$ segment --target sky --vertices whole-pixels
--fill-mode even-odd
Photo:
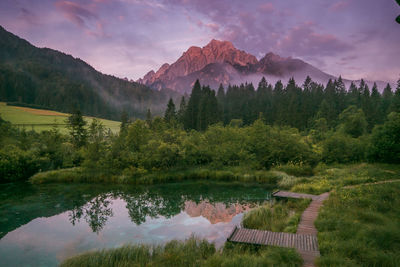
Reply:
[[[254,55],[259,59],[270,51],[281,56],[299,58],[330,74],[350,79],[359,79],[380,80],[393,82],[400,78],[400,24],[395,23],[395,19],[400,13],[400,6],[393,0],[274,0],[267,1],[253,0],[65,0],[0,0],[0,26],[39,47],[53,48],[82,59],[103,73],[136,80],[151,70],[156,70],[164,63],[173,63],[191,46],[204,46],[212,39],[231,41],[238,48]]]

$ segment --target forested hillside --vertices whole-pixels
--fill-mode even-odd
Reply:
[[[0,101],[30,104],[64,112],[71,112],[75,109],[82,110],[82,114],[112,119],[119,119],[122,111],[128,112],[131,117],[144,117],[148,108],[155,114],[160,114],[170,96],[176,97],[176,93],[164,91],[154,91],[145,86],[100,73],[83,61],[55,50],[35,47],[26,41],[8,32],[0,26]]]
[[[334,128],[347,119],[352,120],[347,127],[358,128],[350,131],[356,137],[372,130],[375,125],[383,123],[390,112],[400,112],[400,79],[394,91],[389,84],[384,88],[382,95],[375,84],[371,90],[363,80],[358,85],[351,83],[350,88],[346,88],[341,78],[328,82],[325,86],[314,82],[308,76],[301,86],[292,78],[285,86],[279,81],[274,85],[267,82],[264,78],[260,81],[256,90],[252,84],[246,84],[229,86],[226,90],[221,86],[216,93],[207,86],[201,87],[198,80],[194,86],[190,99],[182,99],[176,119],[183,124],[185,129],[205,130],[210,125],[221,121],[226,125],[230,123],[237,123],[245,125],[249,125],[259,118],[263,119],[266,124],[272,125],[289,126],[302,130],[319,129],[323,131]],[[174,113],[171,108],[175,109],[175,104],[170,102],[168,114]]]

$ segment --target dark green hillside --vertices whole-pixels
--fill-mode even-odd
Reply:
[[[87,115],[113,119],[119,119],[122,110],[127,110],[132,117],[143,117],[149,107],[154,114],[160,114],[163,110],[168,99],[172,92],[162,91],[163,92],[154,91],[138,83],[130,82],[108,75],[102,74],[83,61],[58,51],[46,48],[38,48],[0,27],[0,101],[32,104],[68,113],[77,108]]]

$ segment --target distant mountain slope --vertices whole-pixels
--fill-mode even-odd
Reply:
[[[177,93],[166,90],[159,91],[151,90],[143,85],[100,73],[83,61],[58,51],[46,48],[38,48],[0,27],[0,101],[17,102],[39,105],[45,107],[64,112],[70,112],[75,108],[79,108],[84,114],[113,119],[119,119],[122,110],[126,110],[133,117],[143,117],[149,107],[153,113],[160,114],[164,109],[170,95],[177,99]]]
[[[258,83],[264,75],[270,83],[274,83],[278,80],[286,81],[293,76],[299,84],[303,83],[306,77],[309,76],[315,81],[325,84],[328,80],[338,78],[334,76],[326,73],[299,59],[285,58],[269,53],[259,60],[254,56],[243,51],[236,49],[231,42],[223,41],[213,40],[203,48],[197,47],[191,47],[174,63],[170,65],[166,63],[156,72],[152,71],[148,72],[143,78],[138,80],[139,83],[146,85],[159,90],[164,88],[168,88],[182,93],[190,91],[196,79],[199,79],[201,84],[209,85],[215,89],[221,84],[225,86],[229,84],[238,84],[248,82]],[[381,90],[387,84],[383,82],[377,82]],[[348,87],[351,80],[343,80]],[[371,87],[373,82],[367,82]]]

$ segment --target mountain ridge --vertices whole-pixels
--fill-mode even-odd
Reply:
[[[146,86],[135,82],[130,82],[111,75],[104,74],[96,70],[83,60],[53,49],[35,47],[27,41],[8,31],[0,25],[0,101],[9,102],[17,102],[36,105],[63,112],[70,112],[78,108],[86,115],[94,116],[111,119],[119,119],[122,111],[126,111],[130,116],[144,118],[147,110],[151,109],[154,114],[162,114],[164,107],[171,96],[177,99],[179,94],[166,90],[158,91],[152,90]]]
[[[242,50],[235,48],[231,42],[212,39],[207,45],[201,48],[200,47],[192,46],[187,50],[172,64],[164,63],[157,72],[153,70],[149,72],[142,78],[137,80],[137,82],[158,90],[166,88],[182,93],[189,93],[196,79],[199,79],[202,84],[208,85],[215,89],[221,84],[225,86],[231,84],[250,83],[258,83],[262,77],[266,77],[268,81],[273,83],[279,80],[286,81],[293,77],[298,82],[303,82],[307,76],[310,76],[314,81],[325,84],[331,79],[333,80],[339,78],[324,72],[303,60],[290,57],[282,57],[272,52],[268,52],[259,60],[254,56]],[[382,91],[387,82],[377,81],[379,87]],[[344,83],[349,86],[352,80],[343,79]],[[373,86],[373,81],[366,81],[369,86]]]

